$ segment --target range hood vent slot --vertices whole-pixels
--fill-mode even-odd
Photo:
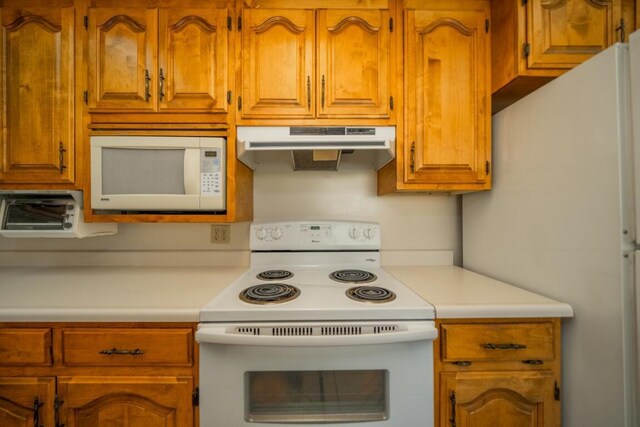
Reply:
[[[289,169],[300,171],[337,170],[342,159],[348,154],[349,158],[367,162],[375,169],[379,169],[395,157],[395,127],[374,126],[312,127],[268,127],[238,126],[237,131],[237,151],[239,160],[255,170],[266,168],[278,162],[287,164]]]

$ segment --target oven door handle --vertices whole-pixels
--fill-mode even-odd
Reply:
[[[408,325],[406,330],[373,334],[352,335],[306,336],[293,336],[253,335],[228,332],[229,328],[221,325],[201,325],[196,333],[196,341],[203,343],[254,346],[284,346],[288,347],[329,346],[342,346],[375,345],[430,340],[434,340],[437,336],[437,331],[432,323],[424,325]]]

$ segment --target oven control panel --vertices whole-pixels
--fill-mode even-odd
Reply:
[[[279,222],[257,223],[252,224],[251,231],[250,245],[252,250],[328,250],[348,247],[357,250],[380,249],[380,237],[379,224],[375,223],[347,221],[320,221],[316,222],[304,221],[295,221],[293,222]]]

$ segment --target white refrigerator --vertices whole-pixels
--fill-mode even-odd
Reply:
[[[564,427],[636,427],[640,425],[638,413],[638,331],[640,278],[640,252],[637,248],[640,207],[640,32],[635,32],[628,44],[617,44],[502,111],[493,117],[493,191],[462,195],[463,267],[570,304],[574,308],[574,317],[563,322],[563,364],[561,399]]]

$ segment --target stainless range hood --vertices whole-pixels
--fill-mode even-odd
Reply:
[[[376,171],[395,157],[395,127],[387,126],[339,126],[321,127],[317,126],[299,127],[277,127],[237,126],[237,153],[239,160],[255,170],[265,168],[277,162],[285,162],[294,170],[337,170],[339,164],[349,156],[349,160],[357,159],[371,165]]]

